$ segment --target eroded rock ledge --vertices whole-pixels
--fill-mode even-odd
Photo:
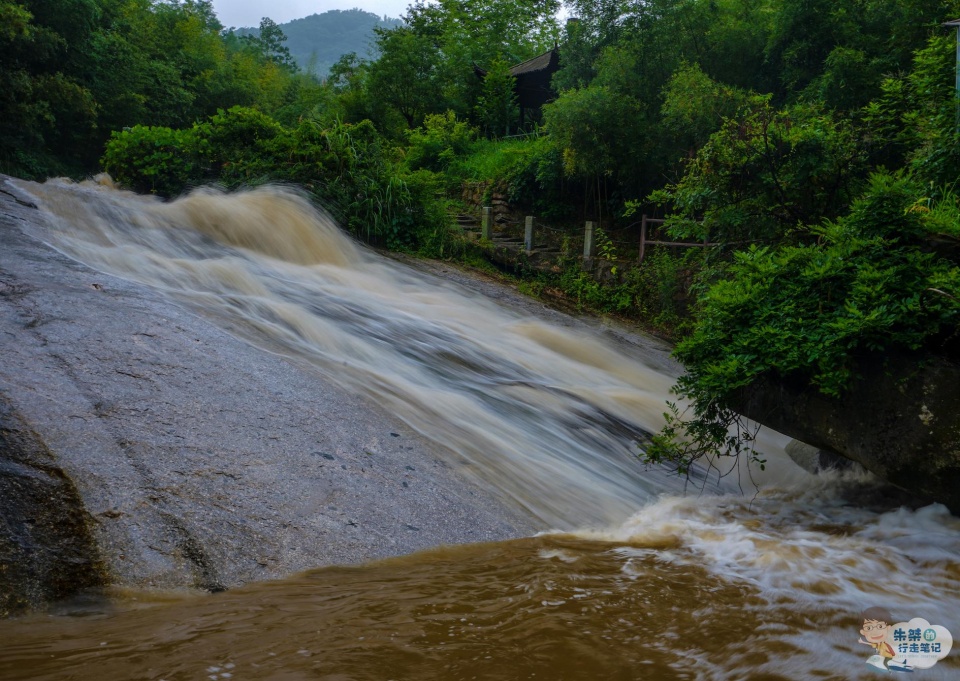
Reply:
[[[834,400],[801,382],[759,382],[741,393],[737,407],[740,412],[763,424],[813,446],[832,451],[860,464],[886,481],[920,496],[943,503],[954,513],[960,513],[960,366],[955,361],[931,355],[893,354],[864,360],[859,367],[860,377],[843,397]]]

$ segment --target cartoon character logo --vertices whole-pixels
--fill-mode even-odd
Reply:
[[[948,654],[952,644],[952,636],[944,627],[930,624],[922,618],[915,618],[907,622],[894,623],[890,612],[881,607],[870,607],[861,614],[860,643],[872,647],[876,652],[865,662],[879,669],[895,672],[913,672],[916,667],[922,669],[931,667]]]
[[[897,671],[912,672],[912,667],[906,663],[906,660],[898,660],[892,646],[886,640],[893,622],[892,617],[888,611],[880,607],[870,607],[861,614],[862,626],[859,633],[865,638],[858,639],[858,642],[873,647],[877,653],[867,660],[868,664],[891,671]]]

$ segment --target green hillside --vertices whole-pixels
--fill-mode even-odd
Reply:
[[[378,26],[394,28],[402,24],[401,20],[378,15],[358,9],[344,10],[331,10],[279,25],[287,39],[286,45],[300,68],[324,76],[332,65],[344,54],[354,52],[361,56],[366,55],[373,42],[373,29]],[[237,30],[238,35],[255,34],[259,31],[254,28],[242,28]]]

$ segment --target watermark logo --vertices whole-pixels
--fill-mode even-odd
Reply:
[[[875,652],[867,659],[866,663],[883,670],[893,672],[912,672],[917,669],[926,669],[932,667],[949,653],[953,642],[950,632],[942,626],[930,624],[926,619],[914,618],[906,622],[894,623],[890,612],[880,607],[872,607],[862,612],[859,643],[872,647]]]

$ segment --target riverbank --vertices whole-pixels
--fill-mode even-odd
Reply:
[[[0,333],[4,361],[0,365],[0,399],[5,439],[0,476],[7,500],[31,485],[65,485],[60,510],[3,505],[7,532],[0,540],[4,600],[0,611],[11,612],[94,584],[218,590],[324,565],[357,563],[443,544],[493,540],[527,535],[538,528],[522,509],[478,486],[449,453],[424,439],[376,404],[335,386],[308,367],[254,347],[144,286],[98,272],[45,245],[45,214],[29,205],[33,200],[5,180],[0,198]],[[59,547],[66,539],[44,532],[61,517],[73,519],[81,556],[65,584]]]

